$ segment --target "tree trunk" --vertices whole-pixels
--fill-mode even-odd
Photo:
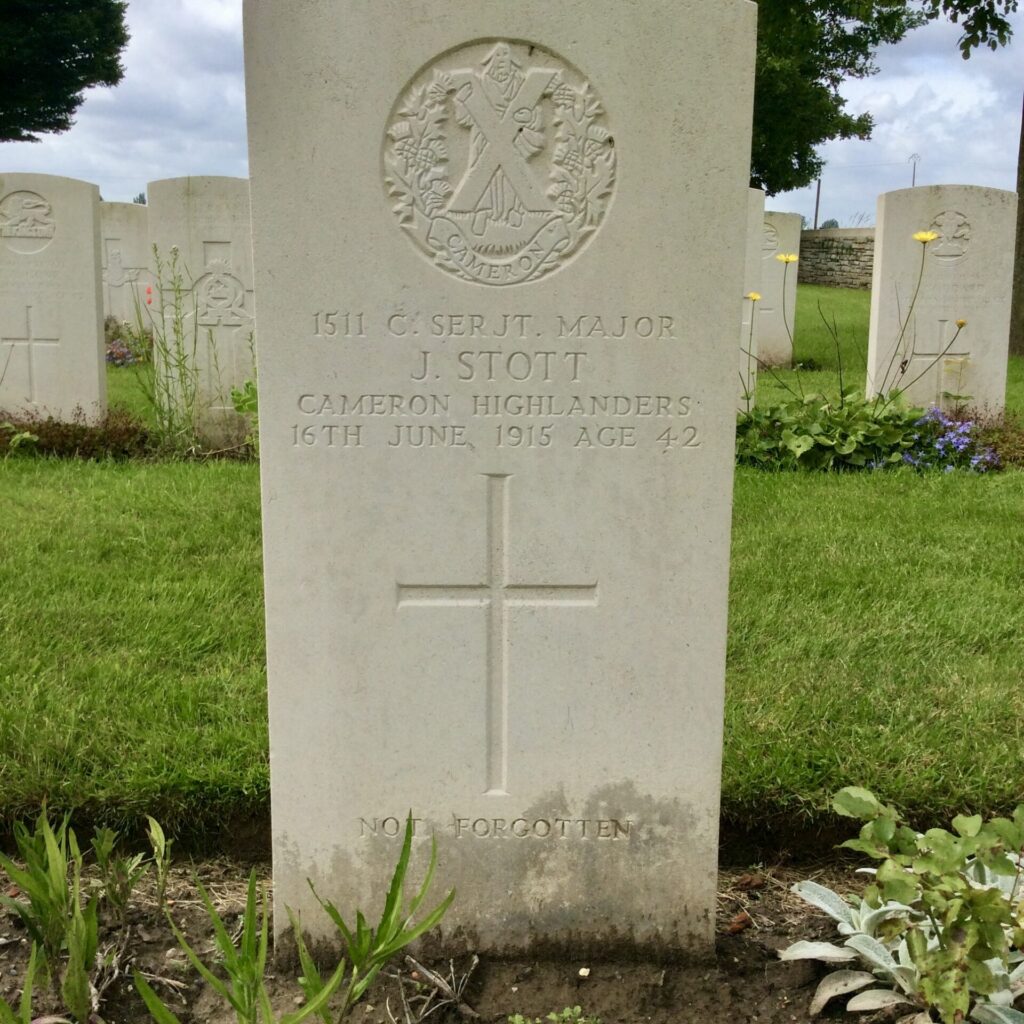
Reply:
[[[1016,241],[1012,298],[1011,307],[1010,352],[1016,355],[1024,355],[1024,112],[1022,112],[1022,121],[1020,147],[1017,170],[1017,184],[1018,204],[1016,230]]]

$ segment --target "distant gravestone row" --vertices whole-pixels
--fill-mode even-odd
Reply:
[[[239,427],[230,402],[230,391],[255,375],[253,352],[255,332],[248,180],[235,178],[197,177],[151,182],[148,205],[101,202],[95,185],[60,177],[32,174],[0,174],[0,412],[98,421],[106,411],[104,317],[142,326],[173,348],[176,333],[178,351],[156,351],[154,359],[164,358],[163,373],[179,373],[176,355],[194,360],[194,385],[201,429],[210,440],[229,440]]]
[[[172,317],[176,300],[188,350],[194,353],[196,395],[202,432],[215,441],[235,440],[240,426],[230,400],[231,389],[254,377],[255,308],[248,180],[222,177],[190,177],[149,183],[149,205],[101,202],[95,186],[53,175],[0,174],[0,412],[99,419],[106,409],[102,317],[163,328],[164,336],[174,336],[173,324],[158,322],[161,308]],[[901,389],[914,404],[978,406],[995,413],[1004,402],[1015,194],[971,186],[928,186],[888,193],[879,198],[868,361],[868,394]],[[778,258],[800,252],[801,216],[764,210],[764,192],[749,189],[745,233],[746,247],[737,378],[740,408],[752,403],[758,368],[792,365],[797,269]],[[463,279],[478,272],[455,252],[472,240],[473,224],[461,244],[456,239],[465,229],[455,217],[445,247],[436,241],[447,228],[436,218],[428,224],[404,223],[405,231],[432,258]],[[548,227],[535,243],[568,252]],[[933,231],[937,238],[925,244],[912,239],[918,231]],[[403,138],[392,139],[392,162],[403,152]],[[154,260],[154,243],[163,266],[160,274]],[[325,320],[323,332],[338,328]],[[506,284],[521,283],[514,273]]]

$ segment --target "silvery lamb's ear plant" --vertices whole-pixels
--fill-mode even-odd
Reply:
[[[844,944],[797,942],[779,954],[784,959],[815,959],[845,967],[822,980],[809,1010],[817,1016],[833,998],[856,992],[845,1008],[858,1012],[907,1007],[900,1024],[925,1024],[936,1020],[957,1024],[969,1019],[980,1024],[1024,1024],[1024,1013],[1014,1007],[1024,994],[1024,859],[1024,805],[1011,816],[984,822],[980,815],[954,817],[952,833],[936,827],[920,834],[903,823],[895,809],[878,801],[869,791],[852,786],[839,792],[832,803],[837,813],[864,821],[858,837],[843,844],[880,862],[862,896],[845,899],[815,882],[799,882],[792,890],[835,920]]]

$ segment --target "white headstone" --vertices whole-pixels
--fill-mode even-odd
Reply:
[[[411,808],[421,845],[433,833],[439,846],[436,898],[453,883],[459,894],[439,933],[445,948],[496,951],[567,948],[582,955],[610,942],[660,951],[709,946],[714,922],[729,534],[736,392],[736,299],[742,288],[756,8],[743,0],[648,0],[623,19],[620,0],[549,0],[271,4],[245,3],[250,153],[261,330],[259,377],[270,702],[276,929],[284,932],[290,905],[317,939],[334,933],[305,882],[346,909],[379,910]]]
[[[758,356],[763,366],[790,366],[793,359],[792,337],[795,331],[796,296],[798,268],[796,263],[785,263],[777,258],[783,255],[799,255],[802,225],[802,215],[767,211],[764,217],[761,271],[761,289],[762,297],[757,314]]]
[[[146,301],[148,288],[153,289],[155,279],[151,267],[153,262],[152,245],[149,234],[147,206],[141,204],[118,202],[102,202],[100,208],[101,214],[104,315],[134,324]]]
[[[750,294],[761,295],[761,271],[764,223],[765,192],[760,189],[748,188],[748,199],[744,275],[740,340],[739,382],[740,386],[739,408],[743,410],[753,406],[757,377],[758,337],[756,322],[759,307],[762,299],[750,299]]]
[[[210,443],[225,444],[240,440],[246,426],[235,413],[229,393],[254,376],[255,315],[254,311],[251,220],[248,179],[208,176],[168,179],[152,182],[147,186],[150,231],[163,265],[163,293],[165,313],[173,299],[170,264],[174,245],[186,289],[184,308],[186,333],[197,354],[202,431]]]
[[[89,422],[101,418],[106,412],[106,383],[101,299],[99,193],[95,184],[47,174],[0,174],[0,413],[16,414],[25,412],[67,420],[81,413]]]
[[[994,412],[1002,410],[1005,399],[1017,195],[1008,191],[970,186],[937,185],[900,190],[881,195],[878,199],[868,362],[868,395],[900,389],[910,405],[968,406]],[[917,232],[934,232],[936,239],[925,243],[912,238]],[[956,321],[967,321],[961,329]]]

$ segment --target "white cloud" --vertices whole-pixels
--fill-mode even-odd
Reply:
[[[240,0],[130,0],[129,21],[132,38],[125,55],[126,78],[116,89],[91,89],[71,132],[33,144],[0,144],[0,169],[61,174],[97,182],[106,199],[129,199],[153,179],[190,174],[246,175],[247,167]],[[1015,38],[1009,47],[996,52],[980,51],[964,63],[957,48],[960,27],[937,21],[879,53],[880,75],[844,84],[851,111],[871,111],[877,123],[873,140],[835,142],[823,148],[828,164],[823,177],[821,218],[835,217],[845,224],[860,216],[873,220],[877,194],[911,184],[910,154],[919,153],[918,181],[967,183],[1014,189],[1020,122],[1020,66],[1024,45],[1024,9],[1014,16]],[[769,199],[769,207],[813,215],[814,187]]]
[[[0,145],[0,168],[58,174],[97,182],[105,199],[126,200],[145,188],[148,181],[166,177],[209,174],[247,175],[247,160],[241,28],[241,0],[130,0],[128,17],[131,40],[124,54],[125,78],[115,89],[90,89],[71,132],[56,136],[44,136],[40,143],[9,143]]]
[[[870,111],[876,124],[871,140],[836,141],[822,148],[827,164],[822,177],[820,221],[835,217],[844,226],[865,220],[873,224],[877,196],[883,192],[910,186],[914,176],[910,156],[918,153],[916,184],[971,184],[1015,190],[1017,157],[1021,126],[1020,61],[1024,46],[1024,9],[1011,17],[1015,35],[1009,46],[996,51],[979,50],[967,61],[962,60],[957,45],[960,27],[941,21],[916,30],[900,43],[879,51],[879,75],[844,83],[843,93],[852,112]],[[769,208],[799,212],[813,219],[816,188],[812,187],[768,199]]]

